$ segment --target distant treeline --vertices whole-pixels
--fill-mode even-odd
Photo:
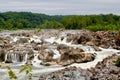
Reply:
[[[3,13],[0,13],[0,29],[30,29],[34,28],[45,29],[62,29],[60,28],[67,29],[88,29],[92,31],[105,30],[103,31],[108,30],[120,30],[120,16],[111,14],[103,15],[104,14],[96,15],[68,15],[64,16],[60,15],[53,16],[42,14],[27,12],[7,12]]]

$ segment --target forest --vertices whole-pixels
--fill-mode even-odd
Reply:
[[[109,14],[90,15],[49,15],[37,13],[25,12],[2,12],[4,13],[0,13],[0,30],[8,30],[25,29],[36,29],[34,28],[43,29],[87,29],[93,31],[109,31],[107,30],[111,31],[120,30],[120,17],[119,15]]]

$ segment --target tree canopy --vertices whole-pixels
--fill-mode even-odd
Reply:
[[[119,30],[120,28],[120,16],[111,14],[103,15],[104,14],[94,15],[67,15],[61,16],[63,15],[57,15],[53,16],[42,14],[27,12],[3,12],[5,13],[0,13],[0,29],[17,29],[38,28],[43,29],[41,28],[46,29],[46,28],[49,29],[58,29],[62,28],[69,29],[88,29],[93,31],[104,30]]]

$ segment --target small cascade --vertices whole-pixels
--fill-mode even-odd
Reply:
[[[42,43],[41,38],[38,37],[38,36],[32,35],[34,36],[30,38],[29,43],[32,41],[34,41],[36,43]]]
[[[55,42],[59,44],[63,44],[70,45],[71,43],[70,41],[68,44],[67,39],[67,37],[63,37],[63,39],[61,38],[56,37],[52,37],[48,39],[45,39],[46,42],[54,43]]]
[[[12,61],[13,63],[17,61],[16,54],[13,53],[12,56]]]
[[[86,52],[95,52],[94,48],[90,46],[79,46]]]
[[[28,54],[26,53],[23,59],[23,62],[27,62]]]
[[[54,53],[53,59],[57,59],[60,58],[61,55],[57,49],[51,49]]]
[[[10,58],[9,53],[6,53],[5,57],[5,61],[3,62],[5,62]]]
[[[11,53],[12,52],[7,52],[5,56],[5,62],[8,62],[9,61],[13,63],[23,62],[27,62],[28,54],[26,53],[13,52]]]
[[[39,60],[38,57],[39,54],[34,54],[34,59],[32,60],[32,64],[36,67],[40,67],[40,62],[42,62],[42,60]]]

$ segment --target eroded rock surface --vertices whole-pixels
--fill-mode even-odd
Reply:
[[[57,71],[50,73],[45,74],[41,74],[39,80],[120,80],[120,67],[118,67],[114,65],[114,61],[116,61],[119,56],[120,58],[120,56],[116,55],[113,55],[109,57],[104,59],[104,60],[98,63],[95,68],[87,69],[86,70],[84,69],[73,67],[68,67],[62,70]]]

